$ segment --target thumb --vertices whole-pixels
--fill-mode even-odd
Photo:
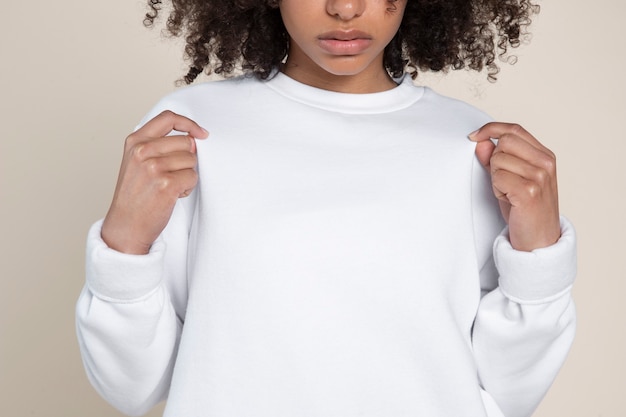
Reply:
[[[475,153],[478,159],[483,166],[488,169],[490,166],[490,160],[494,150],[496,146],[491,140],[485,140],[487,141],[478,142],[476,145]]]

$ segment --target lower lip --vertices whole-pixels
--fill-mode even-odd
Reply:
[[[326,39],[320,39],[319,43],[322,49],[333,55],[354,55],[359,54],[366,50],[370,45],[372,41],[369,39],[360,38],[358,39],[348,40]]]

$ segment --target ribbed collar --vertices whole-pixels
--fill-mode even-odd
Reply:
[[[424,93],[424,88],[413,85],[411,77],[407,74],[399,80],[399,85],[391,90],[375,93],[358,94],[334,92],[313,87],[299,82],[279,72],[270,80],[265,83],[267,87],[290,99],[303,104],[329,111],[351,114],[368,114],[387,113],[406,108],[420,99]]]

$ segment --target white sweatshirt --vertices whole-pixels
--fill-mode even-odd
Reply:
[[[528,253],[512,250],[486,173],[474,155],[475,145],[466,136],[489,120],[487,116],[468,105],[413,85],[408,76],[393,90],[372,94],[343,94],[316,89],[279,74],[267,83],[247,78],[201,84],[176,91],[161,101],[146,117],[147,121],[165,108],[189,117],[211,132],[209,139],[197,141],[200,183],[190,197],[180,200],[168,225],[147,256],[127,255],[108,249],[100,237],[100,221],[89,232],[87,254],[87,282],[77,305],[78,337],[87,374],[99,393],[122,412],[139,416],[167,397],[166,416],[203,417],[528,417],[544,395],[564,361],[574,336],[575,316],[570,290],[575,274],[575,236],[569,223],[562,219],[562,237],[555,245]]]

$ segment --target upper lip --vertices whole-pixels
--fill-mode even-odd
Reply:
[[[355,29],[350,30],[335,30],[323,33],[318,38],[322,40],[337,40],[346,41],[358,39],[371,39],[372,37],[368,33]]]

